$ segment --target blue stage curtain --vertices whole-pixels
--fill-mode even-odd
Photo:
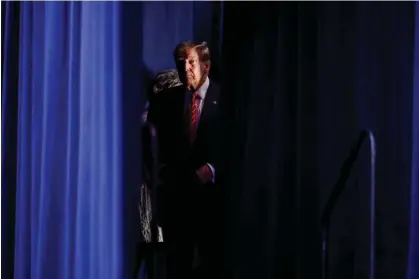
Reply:
[[[18,94],[16,216],[14,278],[116,278],[122,275],[123,199],[122,171],[121,104],[121,71],[118,21],[118,3],[59,3],[25,2],[20,4],[19,64],[18,91],[5,94]]]
[[[9,2],[2,2],[2,113],[2,275],[6,278],[129,278],[133,275],[135,246],[139,236],[137,215],[138,189],[140,182],[141,159],[140,138],[141,113],[145,102],[145,90],[149,76],[162,69],[174,67],[172,52],[177,43],[186,39],[202,39],[214,45],[214,54],[220,47],[219,25],[221,4],[206,2],[155,2]]]

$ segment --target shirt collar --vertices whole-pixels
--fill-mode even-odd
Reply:
[[[210,82],[208,77],[206,77],[206,79],[204,83],[202,85],[196,92],[200,97],[203,101],[205,98],[206,94],[209,87]]]

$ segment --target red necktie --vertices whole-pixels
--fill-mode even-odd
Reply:
[[[198,109],[199,97],[197,93],[193,93],[190,107],[190,124],[189,128],[190,136],[190,141],[193,142],[196,136],[197,127],[198,117]]]

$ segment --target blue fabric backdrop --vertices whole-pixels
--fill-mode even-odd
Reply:
[[[9,94],[18,94],[17,129],[17,170],[14,278],[99,278],[103,277],[117,278],[122,270],[122,211],[123,199],[121,143],[121,82],[118,10],[118,3],[34,3],[26,2],[20,4],[18,91]]]
[[[230,218],[226,251],[230,255],[229,268],[238,278],[318,278],[320,257],[319,224],[321,210],[358,130],[365,127],[371,128],[377,136],[377,211],[376,278],[419,279],[419,3],[309,3],[159,2],[2,2],[2,278],[127,278],[133,274],[134,246],[138,236],[136,211],[137,191],[140,181],[141,157],[139,128],[147,80],[156,71],[173,66],[171,51],[180,40],[194,38],[208,41],[214,54],[213,76],[218,79],[223,72],[224,96],[230,107],[231,132],[233,140],[230,159],[229,201],[226,211]],[[334,218],[332,272],[341,279],[349,277],[365,278],[366,266],[361,252],[365,252],[364,229],[358,220],[366,206],[360,197],[365,191],[367,153],[364,149],[360,164]]]

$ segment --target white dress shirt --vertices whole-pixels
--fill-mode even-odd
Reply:
[[[205,81],[202,85],[196,92],[197,93],[199,97],[198,99],[199,103],[198,110],[198,116],[197,125],[199,126],[200,117],[202,113],[203,106],[207,92],[209,87],[209,83],[210,83],[208,76]],[[186,108],[189,104],[191,99],[191,92],[187,92],[187,94],[185,94],[185,104]]]

